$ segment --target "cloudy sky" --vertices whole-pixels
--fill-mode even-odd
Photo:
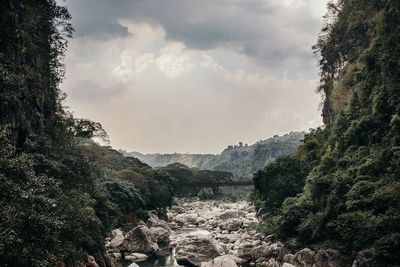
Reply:
[[[67,73],[62,89],[68,93],[67,105],[74,111],[75,116],[101,122],[109,134],[113,147],[147,153],[164,152],[218,153],[227,145],[242,141],[250,144],[273,135],[312,128],[322,124],[319,105],[321,98],[315,91],[318,79],[317,60],[311,50],[322,24],[322,18],[327,0],[66,0],[75,30],[74,38],[70,42],[66,58]]]

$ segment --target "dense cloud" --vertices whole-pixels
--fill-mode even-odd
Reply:
[[[277,133],[314,127],[320,124],[318,105],[320,97],[314,93],[317,79],[316,59],[312,56],[311,46],[315,41],[322,24],[321,18],[325,4],[318,0],[206,0],[202,1],[194,0],[67,0],[76,32],[67,55],[67,78],[63,86],[70,96],[69,103],[79,116],[91,117],[102,122],[110,133],[113,144],[119,147],[147,152],[186,152],[216,152],[228,144],[242,139],[250,143]]]
[[[309,64],[311,60],[310,45],[316,38],[315,33],[320,29],[320,14],[316,14],[316,6],[322,6],[319,0],[296,1],[272,0],[267,1],[263,0],[200,0],[120,0],[116,1],[104,0],[68,0],[67,3],[73,15],[73,21],[78,36],[87,36],[95,38],[103,38],[120,36],[125,37],[129,35],[128,31],[121,21],[126,20],[133,22],[145,22],[155,26],[161,26],[165,31],[165,37],[170,40],[182,42],[186,47],[194,49],[205,50],[221,47],[227,48],[254,58],[263,64],[282,64],[289,59],[302,61],[302,65]]]

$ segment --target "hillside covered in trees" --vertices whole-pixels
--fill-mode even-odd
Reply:
[[[157,168],[159,170],[161,170],[167,173],[175,179],[177,190],[176,196],[197,196],[202,189],[209,188],[212,190],[213,196],[219,192],[219,186],[222,185],[232,183],[232,178],[233,174],[228,172],[221,171],[217,171],[203,170],[196,168],[191,168],[185,165],[178,163],[173,163],[166,166]]]
[[[254,178],[258,196],[258,206],[266,212],[266,220],[263,226],[266,232],[277,232],[280,238],[287,240],[296,240],[298,245],[316,248],[337,248],[351,260],[361,251],[371,260],[363,266],[392,266],[400,262],[400,76],[400,2],[396,0],[339,0],[336,4],[331,3],[326,18],[327,24],[322,30],[314,50],[320,57],[321,82],[318,89],[323,96],[323,115],[325,126],[306,135],[304,144],[300,146],[295,154],[278,160],[257,173]]]
[[[166,165],[177,162],[191,167],[195,167],[203,170],[224,171],[230,172],[234,174],[233,179],[237,181],[250,181],[253,173],[262,168],[279,157],[291,154],[296,150],[304,136],[304,132],[292,132],[281,136],[275,136],[248,146],[241,143],[238,145],[228,147],[220,154],[215,155],[211,154],[149,154],[145,155],[137,152],[122,152],[126,155],[133,156],[154,167],[166,166]]]
[[[66,9],[53,0],[26,1],[11,0],[0,2],[0,212],[0,266],[77,266],[78,262],[85,261],[88,253],[95,256],[101,266],[111,266],[111,261],[104,252],[104,234],[120,224],[143,216],[142,210],[166,207],[171,204],[174,182],[167,173],[154,170],[149,166],[133,158],[126,157],[109,147],[101,147],[92,141],[91,137],[106,138],[106,134],[99,123],[74,118],[61,102],[65,97],[58,87],[63,78],[64,72],[62,62],[68,39],[74,31],[69,23],[70,15]]]

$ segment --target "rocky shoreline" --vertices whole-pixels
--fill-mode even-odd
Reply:
[[[140,221],[138,226],[125,233],[119,229],[113,230],[110,236],[106,240],[107,253],[117,261],[129,262],[129,267],[137,267],[149,258],[160,253],[160,247],[166,247],[175,254],[171,266],[180,264],[191,267],[199,266],[206,267],[230,267],[245,266],[268,267],[326,267],[343,266],[343,259],[338,251],[330,249],[315,251],[305,248],[296,252],[289,244],[285,244],[275,240],[273,235],[266,236],[249,229],[258,222],[255,209],[250,203],[243,201],[232,203],[226,203],[214,201],[193,201],[186,202],[179,206],[172,206],[167,212],[165,220],[160,219],[155,212],[150,212],[147,223]],[[355,260],[352,266],[357,267],[365,266],[367,260],[361,253]],[[177,234],[182,229],[192,229],[188,234]]]

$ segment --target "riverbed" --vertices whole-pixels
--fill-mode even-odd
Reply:
[[[176,259],[181,258],[188,259],[198,265],[202,262],[211,260],[217,256],[229,254],[239,259],[239,252],[238,250],[242,240],[254,240],[255,231],[248,229],[258,223],[256,216],[254,207],[247,201],[228,202],[224,201],[181,201],[179,205],[171,207],[167,212],[168,218],[168,226],[172,229],[169,238],[171,242],[167,245],[160,246],[160,250],[154,255],[143,261],[136,262],[140,267],[163,266],[169,267],[178,265]],[[130,261],[120,261],[120,267],[129,267]],[[242,266],[246,261],[240,260]],[[256,236],[257,240],[261,236]]]
[[[207,267],[236,267],[240,266],[271,267],[309,267],[343,266],[343,259],[338,251],[331,249],[313,251],[307,248],[294,248],[292,244],[285,244],[275,239],[275,235],[266,235],[256,232],[256,226],[260,223],[253,205],[247,201],[228,202],[224,201],[182,201],[177,205],[168,209],[165,220],[160,219],[155,213],[151,213],[147,221],[140,224],[128,232],[124,233],[120,230],[115,230],[107,243],[108,253],[117,260],[119,267],[159,267],[163,266],[167,267],[178,266],[177,262],[184,261],[185,265]],[[142,257],[142,261],[136,257]]]

